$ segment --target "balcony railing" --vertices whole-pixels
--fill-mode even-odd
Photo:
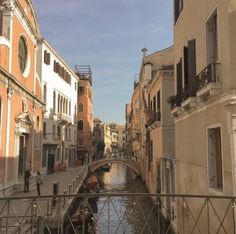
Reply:
[[[58,120],[61,120],[62,122],[62,124],[66,124],[70,122],[71,122],[71,117],[66,114],[62,113],[58,113],[57,116]]]
[[[156,122],[159,122],[161,119],[161,112],[152,112],[150,115],[150,117],[148,123],[150,125],[151,125]]]
[[[197,82],[196,83],[196,87],[197,91],[201,89],[207,85],[212,82],[219,82],[219,63],[212,63],[207,66],[198,74],[196,78]]]
[[[183,88],[182,97],[182,101],[184,101],[190,97],[195,97],[196,95],[196,85],[194,84],[190,84],[192,85],[189,85]]]
[[[166,234],[179,233],[183,234],[194,233],[236,233],[235,224],[235,211],[236,197],[226,196],[209,196],[197,195],[165,194],[131,193],[123,193],[76,194],[44,196],[0,198],[0,234],[15,233],[62,233],[67,234],[78,233],[82,234],[89,233],[129,233],[127,220],[135,223],[136,215],[131,215],[134,209],[140,214],[139,225],[141,228],[138,233],[142,234]],[[143,199],[149,199],[153,201],[151,207],[147,210],[143,209]],[[117,196],[120,201],[125,201],[123,206],[118,209],[116,206]],[[88,225],[87,219],[77,219],[84,217],[83,214],[87,214],[91,217],[93,217]],[[92,201],[96,203],[98,195],[100,204],[95,210],[92,205]],[[78,213],[78,217],[73,215],[73,209],[77,208]],[[126,202],[129,198],[129,203]]]
[[[181,105],[182,100],[182,96],[181,94],[177,94],[174,96],[169,97],[167,101],[169,102],[171,106],[171,110],[175,109],[176,107],[180,107]]]

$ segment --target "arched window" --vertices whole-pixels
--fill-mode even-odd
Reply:
[[[69,103],[69,115],[71,115],[71,100]]]
[[[81,121],[78,121],[78,130],[83,130],[83,120],[79,120]]]
[[[58,95],[58,111],[56,112],[60,113],[60,95]]]
[[[53,110],[55,114],[56,104],[56,94],[54,90],[53,95]]]
[[[21,36],[19,41],[18,52],[18,56],[20,69],[23,74],[24,72],[26,67],[27,61],[27,47],[26,42],[24,38],[24,37]]]

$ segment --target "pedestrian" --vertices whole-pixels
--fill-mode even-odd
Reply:
[[[30,162],[28,162],[25,167],[24,178],[24,191],[25,193],[29,192],[29,184],[31,173]]]
[[[37,172],[37,176],[36,174],[35,181],[36,183],[38,196],[42,195],[41,194],[40,189],[40,187],[43,183],[41,174],[38,170]]]

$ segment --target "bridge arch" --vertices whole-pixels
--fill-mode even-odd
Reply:
[[[108,163],[119,163],[129,167],[130,168],[139,176],[140,174],[140,170],[137,164],[129,161],[127,160],[116,158],[112,158],[110,159],[106,159],[98,160],[94,162],[90,163],[89,167],[89,171],[92,173],[100,167],[107,164]]]

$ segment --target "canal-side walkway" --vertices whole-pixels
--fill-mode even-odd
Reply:
[[[33,183],[35,183],[35,175],[32,175],[31,181],[30,191],[26,193],[21,189],[14,193],[9,196],[0,199],[0,233],[6,233],[7,229],[3,227],[5,226],[9,230],[7,233],[17,233],[17,226],[20,226],[21,233],[32,233],[32,225],[26,220],[31,220],[32,224],[32,217],[36,214],[40,216],[49,217],[53,220],[56,213],[57,209],[53,209],[52,204],[52,199],[44,198],[42,196],[49,196],[53,195],[53,184],[58,183],[59,187],[58,194],[73,194],[77,193],[83,182],[87,174],[87,165],[74,168],[69,168],[65,171],[56,172],[52,174],[45,175],[43,179],[43,184],[41,187],[41,196],[37,196],[37,192],[36,187]],[[72,201],[72,199],[68,199],[65,203],[64,201],[63,211],[60,212],[63,217],[63,212],[66,212]],[[23,219],[19,217],[24,217]],[[31,203],[34,201],[35,203]]]
[[[69,168],[65,171],[56,172],[52,174],[47,175],[43,175],[43,184],[40,189],[41,191],[41,195],[53,195],[53,184],[58,182],[59,184],[59,190],[58,194],[63,194],[64,191],[68,191],[69,189],[69,184],[73,185],[73,180],[76,180],[76,176],[78,176],[84,169],[85,171],[86,166],[78,166],[80,167],[73,168]],[[10,195],[12,196],[9,197],[22,197],[37,196],[37,193],[36,186],[31,186],[31,188],[29,192],[28,193],[24,193],[22,189]],[[32,183],[35,183],[35,174],[34,176],[33,174],[31,179]],[[82,179],[82,176],[81,178],[78,179]]]

